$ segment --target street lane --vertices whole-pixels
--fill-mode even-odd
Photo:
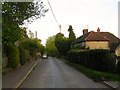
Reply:
[[[42,60],[35,68],[25,81],[23,83],[20,87],[21,88],[109,88],[103,84],[96,82],[95,82],[87,77],[86,76],[75,69],[66,64],[60,60],[57,59],[52,57],[47,58],[49,59],[42,59]]]

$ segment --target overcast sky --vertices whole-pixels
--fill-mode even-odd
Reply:
[[[101,31],[108,32],[110,32],[117,36],[118,36],[118,1],[120,1],[120,0],[49,0],[50,3],[56,18],[59,24],[61,24],[61,30],[63,34],[67,37],[68,35],[68,31],[69,25],[72,25],[73,27],[73,29],[77,37],[81,36],[82,34],[82,30],[86,28],[88,28],[88,32],[89,31],[94,30],[92,31],[97,31],[98,26],[99,27]],[[49,10],[46,14],[46,16],[36,20],[31,24],[30,23],[27,27],[29,28],[26,30],[30,30],[34,32],[37,31],[38,35],[36,36],[42,40],[42,44],[45,44],[46,40],[49,36],[55,35],[59,32],[59,28],[58,25],[55,20],[49,7],[47,0],[43,0],[43,1],[46,6],[46,8],[49,8]],[[88,27],[86,26],[88,25]]]

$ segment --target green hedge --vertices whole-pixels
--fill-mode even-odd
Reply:
[[[68,60],[71,62],[73,62],[81,64],[88,67],[92,69],[103,71],[114,72],[116,71],[116,68],[115,55],[111,53],[110,52],[109,50],[97,49],[94,49],[90,50],[72,50],[68,52]]]
[[[15,69],[18,65],[20,61],[19,55],[19,51],[17,47],[14,45],[11,44],[7,46],[7,50],[8,62],[8,67],[12,67],[10,68]]]
[[[19,53],[20,60],[20,64],[23,65],[29,60],[30,56],[30,55],[29,51],[20,46],[19,49],[19,51],[20,55]]]
[[[68,60],[73,63],[77,63],[78,61],[78,51],[74,49],[75,50],[70,50],[67,54]]]

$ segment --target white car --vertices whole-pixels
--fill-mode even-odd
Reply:
[[[43,54],[42,57],[44,59],[48,58],[47,57],[47,54]]]

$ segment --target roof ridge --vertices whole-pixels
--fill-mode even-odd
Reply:
[[[94,34],[94,31],[90,31],[90,33],[85,39],[85,41],[90,37],[93,32]]]

